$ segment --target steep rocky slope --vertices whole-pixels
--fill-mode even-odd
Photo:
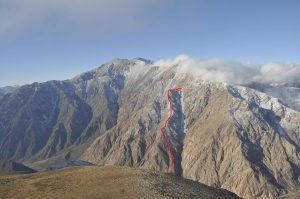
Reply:
[[[207,104],[201,105],[199,100],[199,110],[203,109],[202,113],[196,117],[197,119],[190,123],[192,117],[187,117],[187,130],[182,158],[183,171],[183,176],[189,178],[198,180],[214,186],[227,188],[244,197],[275,197],[288,191],[292,191],[296,190],[299,183],[299,163],[300,159],[299,152],[299,124],[300,118],[299,112],[290,109],[279,103],[277,99],[268,96],[250,89],[242,87],[225,86],[222,88],[211,88],[210,99]],[[188,105],[184,112],[189,112]],[[192,100],[186,103],[191,104]],[[198,99],[202,99],[199,95]]]
[[[80,159],[101,165],[124,165],[136,167],[145,167],[167,172],[170,160],[160,129],[164,124],[169,114],[169,108],[166,94],[169,88],[182,87],[184,91],[172,92],[173,115],[166,129],[167,136],[175,158],[175,174],[210,185],[228,189],[243,197],[252,197],[271,198],[296,190],[299,185],[300,163],[299,149],[300,143],[300,113],[296,110],[289,108],[276,98],[250,88],[222,83],[202,81],[197,75],[182,72],[178,65],[161,66],[143,59],[123,60],[117,59],[67,81],[53,81],[40,84],[26,85],[0,100],[0,156],[20,161],[37,169],[44,169],[54,164],[60,164],[73,160]]]

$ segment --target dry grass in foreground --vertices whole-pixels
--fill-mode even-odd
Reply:
[[[0,198],[28,198],[32,199],[36,198],[40,199],[55,198],[78,198],[95,199],[142,198],[146,199],[163,198],[192,198],[215,199],[238,198],[237,196],[225,190],[212,188],[202,184],[181,178],[162,173],[147,170],[124,167],[109,166],[99,167],[86,167],[67,169],[56,171],[31,174],[21,174],[0,176]]]

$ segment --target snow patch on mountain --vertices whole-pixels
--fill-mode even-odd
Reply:
[[[234,118],[241,122],[247,118],[246,116],[250,117],[254,113],[249,108],[246,110],[239,110],[240,103],[239,105],[238,103],[241,99],[246,101],[249,105],[254,104],[258,106],[259,108],[267,110],[272,112],[277,118],[273,118],[272,121],[273,125],[278,133],[285,138],[289,137],[287,133],[284,128],[286,127],[290,129],[296,129],[299,124],[295,122],[292,118],[299,114],[299,112],[287,107],[283,104],[281,102],[278,98],[272,97],[265,93],[263,93],[253,89],[241,86],[235,86],[229,85],[228,88],[231,94],[240,99],[235,101],[234,111],[232,111]]]

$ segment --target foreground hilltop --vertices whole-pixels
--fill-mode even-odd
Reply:
[[[108,166],[102,167],[95,167],[84,167],[72,169],[68,169],[52,172],[45,172],[34,174],[4,176],[0,177],[0,198],[29,198],[33,199],[38,198],[68,198],[79,199],[83,198],[90,199],[94,198],[101,199],[112,199],[131,198],[150,199],[157,198],[166,199],[170,198],[179,199],[187,199],[191,198],[200,199],[239,199],[236,195],[228,191],[221,189],[212,188],[205,185],[178,177],[172,176],[158,172],[133,168]]]

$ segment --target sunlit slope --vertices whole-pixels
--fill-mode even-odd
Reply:
[[[214,199],[239,198],[226,190],[212,188],[205,185],[178,177],[176,177],[161,173],[152,171],[125,167],[106,166],[104,167],[85,167],[70,169],[66,169],[53,172],[45,172],[33,174],[16,175],[0,176],[0,198],[85,198],[102,199],[135,198],[143,198],[147,199],[162,198],[193,198]]]

